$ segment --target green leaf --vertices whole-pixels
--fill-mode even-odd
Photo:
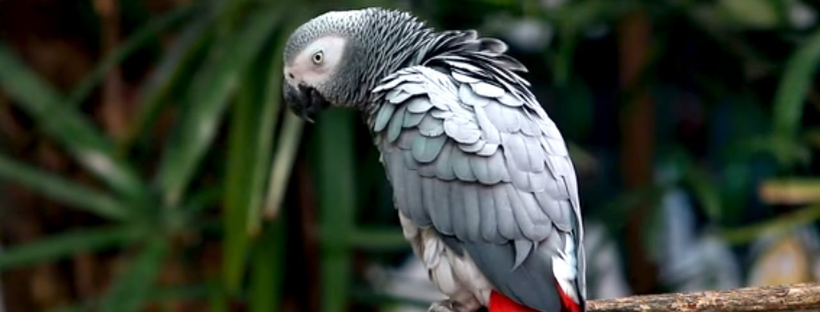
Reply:
[[[557,87],[564,87],[568,85],[573,77],[571,77],[573,70],[573,62],[575,55],[575,49],[578,44],[578,36],[576,33],[577,29],[572,28],[564,30],[561,34],[565,39],[558,44],[558,53],[556,54],[554,62],[555,66],[554,75]]]
[[[194,284],[192,285],[183,285],[167,287],[158,287],[150,290],[148,296],[149,300],[156,302],[168,301],[173,302],[183,299],[204,299],[208,294],[208,287],[204,284]]]
[[[208,289],[206,285],[202,284],[194,284],[192,285],[185,285],[165,287],[155,287],[150,289],[146,297],[149,301],[158,302],[176,302],[180,300],[204,299],[208,294]],[[68,305],[48,310],[46,312],[68,312],[95,311],[91,308],[97,305],[101,298],[93,298],[79,304]]]
[[[67,101],[69,105],[75,106],[85,101],[94,89],[105,77],[109,71],[151,41],[157,38],[161,33],[166,31],[178,23],[191,15],[194,11],[194,5],[186,5],[175,9],[159,17],[151,19],[133,34],[115,50],[102,59],[87,77],[77,86],[69,96]]]
[[[77,161],[106,183],[120,194],[131,199],[142,198],[145,190],[135,171],[124,160],[114,156],[113,143],[76,110],[62,103],[62,96],[50,86],[43,81],[16,57],[10,49],[0,43],[0,86],[15,99],[15,103],[36,121],[38,126],[64,146]]]
[[[177,205],[200,162],[215,136],[229,97],[237,85],[243,71],[257,55],[275,27],[277,19],[272,17],[280,13],[269,6],[265,9],[254,10],[236,34],[228,36],[214,42],[204,69],[198,73],[187,94],[186,109],[162,157],[155,182],[164,193],[164,203],[169,206]]]
[[[785,139],[796,137],[800,126],[804,102],[812,83],[814,75],[820,62],[820,31],[817,31],[791,56],[786,65],[786,69],[776,91],[773,115],[774,130],[778,136]]]
[[[70,306],[66,307],[61,307],[48,310],[47,312],[82,312],[89,311],[90,309],[80,306]]]
[[[717,2],[717,10],[721,13],[723,18],[746,27],[762,29],[766,29],[775,27],[781,24],[782,18],[779,13],[776,2],[781,0],[722,0]]]
[[[430,301],[426,300],[410,295],[398,295],[389,293],[384,289],[378,289],[374,290],[372,287],[360,285],[358,285],[351,288],[350,294],[351,300],[352,300],[360,304],[367,304],[385,307],[384,311],[392,311],[391,307],[394,307],[398,305],[405,306],[411,306],[426,311],[430,305]]]
[[[129,129],[121,145],[121,150],[128,150],[140,136],[145,137],[151,133],[147,130],[154,124],[161,109],[171,101],[172,91],[187,83],[191,78],[197,64],[204,52],[206,45],[213,36],[212,21],[210,15],[206,15],[188,24],[174,41],[166,52],[162,60],[145,83],[141,85],[140,95],[141,103],[136,114],[136,118]]]
[[[348,297],[347,290],[351,285],[351,249],[348,242],[355,225],[355,180],[354,176],[355,164],[355,142],[354,138],[355,112],[347,110],[329,110],[324,112],[317,118],[316,125],[315,152],[311,154],[318,156],[315,165],[317,176],[321,231],[323,239],[321,243],[322,260],[321,267],[322,300],[321,311],[328,312],[345,311]]]
[[[684,179],[692,189],[695,197],[700,203],[709,219],[714,222],[721,222],[723,218],[722,200],[719,187],[715,185],[706,173],[701,169],[696,167],[694,163],[688,162],[685,167],[686,169]]]
[[[267,84],[263,86],[262,106],[258,114],[261,120],[256,138],[256,155],[254,167],[260,170],[271,170],[271,177],[274,169],[269,168],[274,135],[282,103],[283,62],[281,57],[288,35],[295,25],[287,27],[281,27],[278,39],[269,59],[270,63],[266,78]],[[264,195],[265,189],[266,176],[263,171],[255,172],[252,181],[253,195],[249,204],[247,232],[252,236],[256,235],[260,230],[263,205],[266,205],[270,191],[267,196]],[[274,163],[278,164],[279,157],[286,157],[277,153]],[[285,128],[284,132],[292,132],[292,130]],[[288,25],[284,23],[279,25]]]
[[[107,194],[97,190],[86,187],[76,182],[37,169],[29,165],[19,162],[0,154],[0,178],[31,189],[55,200],[95,214],[99,216],[115,220],[125,220],[128,216],[128,211],[126,205]]]
[[[140,237],[140,232],[133,228],[127,227],[102,227],[101,228],[70,230],[72,231],[56,234],[38,241],[11,246],[0,253],[0,271],[4,271],[12,268],[62,259],[83,252],[92,251],[119,246],[132,242]]]
[[[214,281],[209,283],[209,289],[208,300],[210,309],[208,310],[211,312],[228,312],[228,299],[227,295],[220,286],[220,284]]]
[[[783,233],[805,225],[810,224],[820,219],[820,204],[803,208],[783,215],[774,219],[763,221],[755,224],[739,227],[724,229],[718,234],[731,244],[746,244],[760,237],[767,235],[774,235]]]
[[[400,227],[391,227],[387,228],[360,228],[353,230],[350,234],[349,243],[354,247],[369,250],[383,251],[388,250],[406,250],[409,246]]]
[[[811,160],[811,152],[807,146],[796,137],[786,136],[785,132],[771,134],[739,140],[739,151],[749,156],[761,154],[773,156],[781,166],[787,167],[794,164],[808,164]]]
[[[178,213],[168,213],[169,217],[174,218],[178,217],[178,219],[173,219],[169,222],[171,231],[180,230],[184,230],[187,228],[198,226],[196,221],[202,221],[197,217],[201,217],[202,213],[210,209],[217,207],[222,203],[224,193],[222,184],[201,187],[187,196],[186,201],[182,204],[182,208]]]
[[[655,203],[659,202],[665,193],[669,191],[673,186],[674,182],[667,182],[665,183],[651,184],[623,192],[605,203],[598,209],[593,210],[589,212],[589,216],[584,218],[592,220],[599,220],[607,225],[607,230],[611,233],[620,233],[625,229],[636,209],[642,204],[652,207],[656,207]]]
[[[270,170],[268,178],[268,186],[262,210],[265,217],[270,220],[274,219],[277,215],[287,188],[294,161],[299,149],[301,135],[304,121],[300,118],[286,109],[282,109],[284,103],[279,103],[282,98],[282,68],[281,59],[277,57],[269,75],[271,78],[265,98],[270,114],[275,115],[281,110],[283,115],[284,123],[277,139],[277,147]],[[296,10],[289,16],[289,20],[281,30],[279,41],[280,49],[284,47],[290,33],[306,20],[311,10],[302,8]],[[253,233],[257,230],[259,222],[258,213],[251,212],[248,232]],[[276,119],[274,119],[271,128],[276,128]],[[278,49],[275,55],[281,55]]]
[[[257,86],[260,80],[265,81],[264,77],[257,77],[258,70],[251,70],[243,80],[243,85],[233,106],[229,132],[229,138],[227,156],[227,165],[225,169],[226,189],[223,206],[223,221],[225,238],[223,242],[223,271],[226,290],[230,293],[237,292],[245,269],[245,263],[250,239],[247,231],[248,215],[252,209],[251,204],[253,195],[261,197],[261,188],[253,189],[254,180],[267,170],[264,162],[261,167],[256,166],[257,149],[261,149],[266,145],[258,146],[257,137],[261,135],[259,127],[264,117],[274,117],[258,114],[261,103]]]
[[[261,238],[256,245],[256,249],[251,260],[251,269],[253,273],[250,278],[249,303],[249,308],[250,312],[262,312],[277,311],[279,306],[283,291],[282,284],[286,270],[285,261],[286,251],[285,247],[286,241],[285,237],[286,233],[284,218],[280,217],[275,220],[263,233]]]
[[[807,144],[815,149],[820,149],[820,127],[816,126],[806,130],[804,136],[805,140],[804,140]]]
[[[283,40],[273,40],[254,61],[254,64],[245,75],[233,108],[230,126],[226,173],[226,192],[223,217],[225,229],[225,237],[223,251],[223,266],[226,290],[231,294],[238,291],[244,271],[251,237],[259,234],[260,211],[263,200],[264,183],[270,160],[274,121],[278,116],[273,114],[274,105],[278,103],[282,72],[281,58],[271,55],[281,55],[283,48]],[[269,96],[271,92],[276,93],[276,100],[271,102]],[[283,17],[274,15],[269,19],[279,19]]]
[[[130,261],[128,269],[120,276],[118,276],[116,281],[102,300],[100,310],[105,311],[120,312],[139,311],[144,303],[144,301],[154,285],[154,281],[160,272],[169,249],[168,243],[160,237],[150,240],[137,257]]]
[[[278,139],[278,147],[274,159],[274,163],[271,168],[269,186],[264,207],[264,213],[267,218],[273,218],[277,215],[287,189],[288,183],[298,151],[304,122],[301,118],[291,113],[286,113],[284,123]]]

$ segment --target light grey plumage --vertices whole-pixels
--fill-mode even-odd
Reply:
[[[298,61],[306,46],[329,35],[345,39],[344,60],[321,82],[305,86],[286,69],[288,99],[295,111],[305,116],[317,110],[316,101],[360,110],[372,132],[394,192],[394,201],[404,224],[431,230],[453,253],[470,260],[497,291],[521,304],[543,311],[558,312],[563,307],[559,292],[574,294],[583,310],[585,303],[585,260],[582,242],[583,232],[575,173],[561,134],[529,90],[529,83],[515,73],[525,71],[524,66],[505,54],[507,46],[495,38],[479,38],[475,30],[434,32],[405,12],[370,8],[362,10],[335,12],[322,15],[303,25],[294,32],[285,49],[286,67]],[[431,267],[430,247],[414,245],[415,249]],[[417,230],[405,227],[406,235],[420,240],[422,236],[407,234]],[[455,270],[458,264],[448,263]]]

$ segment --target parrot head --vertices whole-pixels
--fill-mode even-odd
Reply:
[[[416,41],[406,39],[420,37],[427,33],[422,24],[408,13],[378,8],[363,9],[328,12],[315,17],[296,28],[287,40],[284,50],[283,89],[285,100],[292,111],[304,119],[311,121],[313,116],[328,107],[349,107],[366,110],[371,89],[386,75],[403,65],[414,49],[410,49],[407,45]]]
[[[329,12],[316,17],[302,25],[293,32],[286,43],[284,54],[284,73],[283,93],[286,101],[291,110],[304,119],[312,122],[312,116],[330,106],[346,106],[340,82],[347,78],[349,69],[342,62],[350,51],[349,46],[353,33],[357,28],[354,23],[357,18],[357,11],[342,11],[340,12]]]

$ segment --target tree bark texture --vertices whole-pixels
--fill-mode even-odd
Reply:
[[[820,311],[820,284],[806,283],[790,285],[742,288],[729,290],[709,291],[686,293],[676,293],[636,296],[612,299],[592,300],[587,302],[587,312],[614,312],[687,311],[739,312],[754,311]]]

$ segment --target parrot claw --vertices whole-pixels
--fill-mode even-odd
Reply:
[[[453,302],[449,300],[441,300],[443,301],[438,301],[431,304],[428,310],[428,312],[456,312],[456,311],[453,306]]]
[[[463,305],[458,302],[450,300],[443,300],[432,303],[427,312],[470,312],[476,309],[472,309],[468,306]]]

